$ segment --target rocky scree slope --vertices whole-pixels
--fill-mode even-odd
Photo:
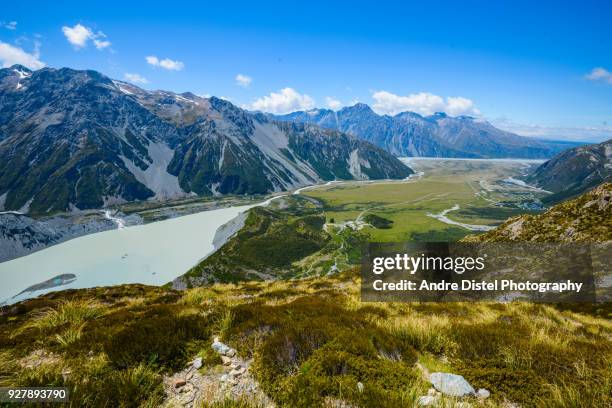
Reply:
[[[112,204],[136,200],[173,198],[191,194],[207,195],[265,193],[290,189],[317,182],[336,179],[403,178],[411,174],[411,170],[386,152],[354,137],[312,125],[278,123],[262,115],[251,114],[225,101],[215,98],[202,98],[190,93],[179,94],[162,91],[147,91],[124,82],[113,80],[97,72],[46,68],[35,71],[17,65],[0,70],[0,209],[36,214],[97,208]]]

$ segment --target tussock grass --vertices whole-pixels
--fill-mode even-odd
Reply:
[[[445,328],[449,326],[449,319],[444,316],[434,316],[430,318],[401,317],[386,321],[382,320],[379,324],[388,330],[394,337],[399,339],[408,345],[418,350],[435,354],[452,354],[456,348],[458,346],[446,332]]]
[[[579,384],[562,382],[558,384],[549,384],[547,387],[549,392],[547,393],[545,398],[538,399],[537,406],[544,408],[586,408],[610,406],[612,391],[612,381],[609,377],[603,379],[603,384],[598,384],[594,387],[590,384]]]
[[[206,304],[212,301],[216,296],[215,292],[209,288],[205,287],[198,288],[194,288],[184,293],[180,301],[181,304],[185,304],[189,305],[198,306]]]
[[[182,369],[196,354],[203,357],[205,367],[212,368],[221,361],[209,346],[212,335],[219,335],[245,358],[254,358],[251,370],[268,396],[280,407],[319,407],[341,402],[357,407],[412,407],[430,386],[415,365],[417,361],[429,370],[461,374],[476,388],[487,388],[493,394],[483,405],[472,398],[472,406],[500,406],[507,400],[525,407],[611,406],[612,350],[612,326],[609,319],[595,316],[571,308],[519,303],[504,304],[430,303],[360,303],[359,280],[355,272],[333,277],[218,285],[181,292],[133,285],[73,292],[66,302],[43,297],[27,302],[0,318],[0,385],[6,386],[70,386],[73,406],[158,406],[162,401],[161,375]],[[210,407],[258,407],[251,401],[224,401]],[[41,364],[30,366],[42,346],[46,353]],[[444,398],[439,406],[458,406],[462,401]]]
[[[223,310],[214,318],[212,332],[217,335],[223,340],[227,339],[229,333],[231,329],[234,322],[234,313],[231,308],[227,308]]]
[[[96,302],[88,300],[70,300],[61,302],[55,307],[45,308],[41,310],[33,312],[31,317],[26,324],[21,327],[18,334],[28,330],[35,329],[42,331],[52,331],[66,326],[77,327],[81,326],[88,321],[96,318],[102,314],[101,307]]]
[[[242,398],[238,400],[230,399],[226,399],[222,401],[212,402],[203,402],[198,408],[265,408],[265,405],[254,402],[245,398]]]
[[[79,340],[81,338],[83,330],[85,323],[81,323],[80,325],[76,326],[72,326],[67,328],[60,334],[55,335],[56,340],[60,345],[64,347],[68,347]]]

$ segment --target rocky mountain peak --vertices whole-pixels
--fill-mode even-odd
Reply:
[[[477,120],[469,116],[452,117],[442,112],[425,117],[413,112],[403,112],[393,116],[376,114],[367,104],[360,103],[326,115],[325,110],[320,110],[315,116],[309,112],[296,112],[286,115],[275,116],[276,120],[312,123],[326,128],[335,129],[352,134],[376,145],[397,156],[418,156],[441,157],[477,158],[548,158],[568,146],[557,143],[550,143],[516,135],[496,128],[486,121]]]
[[[260,114],[252,114],[219,97],[202,98],[192,93],[177,93],[165,91],[148,91],[126,82],[111,79],[95,71],[46,68],[35,71],[7,68],[0,70],[0,211],[11,210],[27,213],[44,213],[98,208],[127,201],[171,198],[185,195],[260,194],[296,188],[325,180],[348,179],[404,178],[413,172],[391,155],[367,143],[337,132],[328,132],[313,124],[306,127],[284,126]]]
[[[338,113],[341,114],[371,114],[376,115],[375,113],[370,106],[364,103],[359,102],[355,104],[355,105],[347,107],[342,108]]]

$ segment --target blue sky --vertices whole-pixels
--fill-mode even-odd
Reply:
[[[612,137],[612,2],[483,1],[393,2],[305,2],[293,5],[289,2],[165,2],[158,4],[150,2],[30,2],[5,2],[0,13],[0,63],[4,65],[23,60],[36,67],[45,66],[95,69],[117,79],[127,79],[147,89],[162,89],[225,97],[240,106],[280,113],[298,109],[347,106],[357,101],[368,103],[379,112],[393,114],[404,109],[425,114],[441,109],[448,113],[479,115],[499,126],[521,134],[594,141]]]

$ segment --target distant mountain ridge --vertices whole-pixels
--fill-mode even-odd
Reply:
[[[292,124],[277,122],[264,115],[250,113],[218,98],[203,98],[190,93],[179,94],[162,91],[147,91],[125,82],[113,80],[95,71],[44,68],[35,72],[18,65],[0,70],[0,210],[14,210],[26,213],[44,213],[101,207],[115,203],[153,198],[162,199],[189,195],[252,194],[286,190],[327,180],[350,179],[405,178],[413,171],[387,152],[355,137],[309,124]]]
[[[549,202],[557,202],[563,199],[580,194],[604,182],[612,181],[612,139],[601,143],[578,147],[564,151],[535,169],[533,173],[528,176],[527,182],[554,193],[545,199]]]
[[[376,114],[367,104],[359,103],[353,106],[346,107],[336,112],[328,109],[315,109],[308,111],[300,111],[284,115],[272,116],[279,120],[316,124],[323,127],[338,130],[355,135],[380,147],[397,156],[416,156],[470,158],[521,158],[536,159],[549,158],[565,148],[577,145],[535,140],[498,129],[486,121],[467,116],[452,117],[440,112],[426,117],[413,112],[403,112],[393,116]]]

